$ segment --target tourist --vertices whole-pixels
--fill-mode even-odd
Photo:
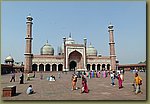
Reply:
[[[115,84],[114,83],[115,75],[114,71],[112,72],[110,72],[111,84],[112,85],[114,86]]]
[[[43,75],[41,71],[40,76],[41,81],[43,79]]]
[[[15,83],[15,72],[13,72],[11,76],[10,82],[12,82],[12,79]]]
[[[119,89],[123,88],[122,84],[122,80],[120,76],[120,74],[118,74],[118,81]]]
[[[139,73],[135,73],[134,81],[133,84],[134,84],[136,89],[135,90],[135,94],[137,94],[141,92],[140,86],[142,85],[142,78],[137,74]]]
[[[100,71],[97,71],[97,78],[100,78]]]
[[[84,75],[82,75],[82,82],[81,93],[88,93],[89,92],[87,84],[87,81]]]
[[[61,76],[59,71],[58,73],[58,77],[60,80],[60,76]]]
[[[55,80],[56,80],[55,76],[53,75],[50,76]]]
[[[92,78],[94,78],[94,71],[92,69]]]
[[[88,75],[88,71],[86,71],[86,77],[90,77]]]
[[[27,94],[33,94],[34,90],[33,92],[32,84],[31,86],[30,84],[26,91]]]
[[[30,74],[28,72],[27,77],[27,81],[31,80],[30,79]]]
[[[86,72],[84,70],[83,75],[86,75]]]
[[[106,78],[106,71],[104,69],[103,74],[103,78]]]
[[[121,80],[124,81],[124,74],[122,72],[120,75]]]
[[[35,70],[34,73],[33,78],[35,78]]]
[[[89,80],[91,77],[91,72],[89,70],[88,75]]]
[[[24,74],[22,73],[20,77],[20,84],[23,84],[24,82],[23,83],[24,79]]]
[[[72,76],[72,90],[77,90],[79,88],[76,87],[77,77],[74,73]]]
[[[47,80],[52,81],[56,81],[55,78],[54,74],[53,76],[52,74],[51,76],[47,78]]]

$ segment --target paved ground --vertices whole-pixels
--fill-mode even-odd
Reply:
[[[142,77],[143,81],[143,84],[141,88],[143,93],[142,95],[141,93],[137,95],[134,94],[132,85],[134,74],[130,72],[126,72],[125,75],[125,80],[123,83],[124,88],[120,89],[118,89],[118,83],[117,79],[115,80],[116,86],[111,86],[111,82],[110,77],[105,78],[99,77],[101,78],[96,78],[88,79],[87,77],[88,82],[88,86],[90,91],[89,93],[85,93],[81,94],[80,91],[80,89],[73,91],[71,91],[71,78],[72,72],[68,72],[67,74],[63,73],[61,73],[61,77],[59,80],[57,76],[58,72],[51,72],[49,73],[43,73],[44,77],[44,79],[42,80],[40,80],[40,73],[36,73],[36,78],[34,78],[29,81],[25,81],[25,84],[19,84],[19,79],[20,73],[17,73],[16,76],[16,82],[9,82],[11,76],[10,75],[2,75],[1,86],[1,88],[12,85],[16,85],[17,95],[12,97],[2,97],[2,100],[146,100],[146,74],[145,72],[141,72],[138,74]],[[27,87],[28,87],[31,83],[36,93],[31,95],[27,95],[26,92]],[[47,81],[46,78],[47,76],[52,75],[52,74],[56,76],[56,81],[54,82]],[[77,87],[81,87],[81,79],[78,79],[77,86]],[[1,96],[2,94],[2,88],[1,90]]]

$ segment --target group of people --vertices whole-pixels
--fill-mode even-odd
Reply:
[[[49,76],[47,78],[48,81],[56,81],[55,76],[53,75]]]
[[[82,74],[81,77],[82,75],[82,83],[81,81],[82,84],[81,89],[81,93],[88,93],[89,92],[87,82],[86,75]],[[78,88],[76,85],[77,81],[77,77],[78,78],[76,74],[73,74],[71,79],[72,83],[72,90],[77,90]]]
[[[90,72],[85,72],[81,73],[80,78],[82,78],[82,86],[80,87],[75,86],[77,85],[77,81],[79,77],[78,76],[77,74],[72,74],[72,79],[71,77],[72,85],[72,90],[76,90],[80,88],[81,89],[81,93],[88,93],[89,91],[88,87],[87,80],[86,78],[90,76],[92,79],[94,75],[95,77],[99,78],[101,73],[104,78],[106,77],[105,73],[106,75],[106,71],[98,72],[100,71],[95,72],[97,71],[88,71]],[[118,81],[118,85],[119,89],[123,88],[124,74],[124,72],[110,71],[107,76],[110,75],[111,83],[112,86],[115,86],[115,79],[119,80]],[[133,84],[132,85],[134,89],[135,94],[139,94],[137,93],[141,92],[141,88],[140,88],[142,84],[142,79],[138,74],[138,72],[136,72],[134,78]],[[20,76],[20,84],[24,84],[24,73],[22,72]],[[11,77],[10,82],[14,81],[15,83],[15,73],[12,73]],[[28,93],[31,92],[31,93],[34,92],[30,89],[32,88],[32,85],[30,85],[26,92]],[[50,80],[53,81],[51,80],[55,81],[55,75],[54,77],[53,75],[49,77],[49,81]],[[43,75],[41,72],[41,76],[40,79],[43,79]],[[28,73],[27,78],[27,79],[31,78]],[[35,71],[34,74],[32,77],[33,78],[35,78]],[[60,74],[58,74],[58,78],[60,78]],[[28,91],[30,90],[31,90],[32,91]]]
[[[119,89],[123,88],[123,85],[122,84],[124,80],[124,73],[119,73],[121,72],[117,73],[115,71],[111,71],[110,74],[111,81],[111,85],[115,86],[114,80],[117,79],[118,79],[118,85]]]
[[[100,78],[101,75],[104,79],[105,78],[108,76],[109,72],[109,71],[106,70],[100,71],[101,70],[97,71],[92,70],[90,71],[86,71],[88,72],[83,71],[83,72],[78,71],[76,74],[77,74],[78,78],[82,78],[81,77],[82,74],[86,75],[86,77],[90,79],[91,78]]]
[[[115,85],[114,80],[116,77],[118,80],[118,85],[119,89],[123,88],[123,84],[122,84],[124,80],[124,70],[122,73],[122,71],[116,74],[115,71],[112,71],[110,74],[111,81],[112,83],[110,84],[114,86]],[[132,86],[133,86],[135,94],[137,94],[141,92],[142,93],[141,91],[142,79],[139,75],[138,72],[133,73],[135,74]]]
[[[20,76],[20,84],[23,84],[24,82],[24,76],[23,71]],[[15,83],[16,75],[15,77],[15,72],[12,72],[12,73],[11,77],[10,82],[14,81]]]

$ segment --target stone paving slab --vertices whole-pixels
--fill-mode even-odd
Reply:
[[[81,94],[80,91],[80,89],[72,91],[71,90],[71,77],[73,72],[68,72],[67,74],[63,73],[61,73],[61,77],[59,80],[58,76],[57,78],[58,72],[47,72],[43,73],[44,78],[42,81],[40,78],[40,73],[36,73],[36,78],[33,78],[29,81],[25,81],[25,84],[19,84],[19,77],[21,73],[16,73],[16,82],[9,82],[11,76],[10,74],[1,76],[1,96],[2,94],[2,88],[12,85],[16,85],[17,95],[12,97],[2,97],[2,100],[146,100],[146,72],[139,72],[139,74],[142,78],[143,80],[143,84],[141,88],[143,93],[142,95],[141,93],[137,95],[134,94],[133,90],[132,81],[133,83],[134,74],[130,72],[125,72],[124,80],[123,84],[124,88],[120,89],[118,87],[118,81],[119,80],[115,79],[115,86],[111,86],[111,81],[109,76],[106,78],[101,78],[103,77],[97,78],[93,78],[89,79],[87,78],[89,90],[90,90],[89,93],[85,93]],[[27,95],[26,92],[27,87],[28,87],[31,83],[36,94]],[[51,75],[55,75],[56,77],[56,81],[52,82],[48,81],[46,78]],[[78,78],[77,85],[77,87],[81,88],[81,80],[82,79]],[[29,75],[33,75],[32,73]]]

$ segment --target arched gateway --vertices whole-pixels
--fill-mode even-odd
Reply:
[[[76,51],[71,52],[69,55],[69,61],[68,59],[69,67],[70,72],[71,71],[75,71],[77,69],[83,69],[84,68],[83,63],[83,58],[81,53],[75,50]]]

